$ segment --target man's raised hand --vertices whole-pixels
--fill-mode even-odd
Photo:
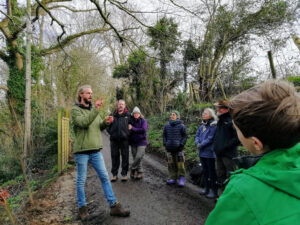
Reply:
[[[96,109],[100,109],[103,103],[103,98],[101,97],[95,102],[96,108]]]
[[[113,116],[109,116],[105,117],[105,120],[106,124],[111,124],[112,123],[114,119]]]

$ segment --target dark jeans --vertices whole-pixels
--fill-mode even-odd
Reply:
[[[111,171],[113,175],[113,176],[117,176],[120,164],[120,155],[121,153],[122,161],[122,168],[121,175],[123,176],[127,175],[128,170],[129,166],[129,148],[128,141],[126,140],[124,141],[111,141],[111,151],[112,167]]]
[[[235,169],[236,171],[236,165],[232,159],[232,158],[224,156],[217,156],[217,162],[216,160],[217,170],[218,182],[222,185],[223,185],[225,180],[229,177],[231,171],[232,173]]]
[[[215,165],[215,158],[208,158],[200,157],[200,161],[203,169],[203,173],[205,184],[205,188],[210,189],[212,189],[216,194],[217,192],[217,186],[216,181],[217,183],[217,177]]]

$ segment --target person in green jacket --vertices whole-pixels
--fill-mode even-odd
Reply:
[[[205,224],[208,225],[295,225],[300,224],[300,96],[292,85],[284,81],[279,81],[269,80],[264,83],[247,90],[238,95],[231,101],[229,106],[236,130],[239,138],[242,143],[258,160],[249,169],[240,169],[232,173],[229,181],[223,193],[220,197],[214,209],[210,214]]]
[[[109,214],[112,216],[129,216],[130,211],[122,208],[115,198],[109,178],[101,150],[103,147],[101,134],[101,130],[105,129],[106,126],[112,122],[113,118],[107,116],[104,122],[100,116],[100,109],[102,105],[102,99],[97,100],[94,108],[92,105],[92,90],[90,85],[84,85],[78,89],[77,103],[72,107],[71,114],[75,138],[74,139],[73,153],[75,154],[75,158],[77,173],[76,182],[77,202],[79,210],[79,215],[82,220],[88,220],[89,216],[88,209],[86,205],[85,194],[85,186],[87,174],[87,166],[89,162],[98,174],[107,201],[111,209]]]

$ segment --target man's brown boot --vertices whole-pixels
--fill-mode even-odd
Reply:
[[[118,178],[117,176],[113,176],[111,179],[111,182],[116,182]]]
[[[120,203],[116,203],[115,205],[111,207],[110,214],[112,216],[124,217],[128,217],[130,215],[130,211],[123,208],[122,207]]]
[[[89,215],[87,206],[82,206],[84,207],[79,208],[79,214],[80,218],[82,221],[87,220],[87,219]]]
[[[126,182],[128,179],[127,175],[125,175],[121,177],[121,181],[124,182]]]
[[[136,175],[136,179],[140,180],[141,178],[142,180],[143,176],[141,172],[138,172],[137,177]]]

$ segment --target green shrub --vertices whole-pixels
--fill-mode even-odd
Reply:
[[[17,154],[1,154],[0,157],[0,183],[3,183],[16,177],[22,173],[21,167],[20,166],[20,162]]]
[[[163,144],[162,139],[163,134],[163,130],[155,130],[153,129],[148,131],[148,139],[150,144],[151,142],[152,147],[162,147]]]
[[[34,118],[34,124],[32,129],[34,134],[32,138],[33,140],[33,149],[32,166],[33,168],[50,169],[56,164],[57,160],[57,118],[51,118],[45,121],[44,121],[38,116]]]
[[[200,112],[206,108],[211,107],[212,107],[212,104],[210,103],[201,103],[197,104],[192,104],[190,108],[190,110],[194,111],[198,111]]]

